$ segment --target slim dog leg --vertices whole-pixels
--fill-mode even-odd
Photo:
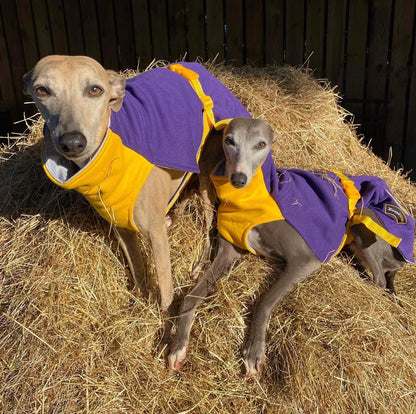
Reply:
[[[320,263],[316,260],[302,264],[297,260],[292,263],[288,262],[285,269],[281,274],[278,280],[272,285],[271,289],[263,294],[259,300],[252,324],[248,340],[245,345],[243,351],[244,360],[247,372],[247,376],[256,375],[259,371],[265,359],[265,340],[267,324],[273,309],[281,300],[287,294],[295,288],[295,286],[320,267]]]
[[[163,221],[160,226],[155,224],[146,235],[151,245],[155,263],[156,272],[158,279],[158,285],[160,290],[161,302],[161,308],[163,312],[167,311],[171,317],[173,314],[173,310],[171,307],[173,303],[174,294],[171,274],[170,251],[165,221]]]
[[[170,369],[176,371],[181,369],[185,360],[188,348],[190,332],[196,309],[199,305],[208,295],[214,288],[216,284],[235,260],[241,254],[233,245],[221,238],[220,239],[218,253],[211,266],[205,271],[203,276],[196,286],[185,298],[181,307],[176,338],[168,359]]]
[[[134,285],[138,288],[140,292],[144,297],[148,297],[148,290],[146,284],[146,274],[147,276],[146,268],[144,264],[141,252],[138,245],[137,234],[136,232],[122,228],[117,227],[113,230],[126,257],[133,280]]]
[[[393,270],[395,271],[387,271],[385,275],[386,279],[386,287],[389,291],[391,293],[394,295],[396,295],[395,287],[394,285],[394,281],[397,271],[398,270]]]
[[[224,155],[222,145],[222,131],[216,131],[214,128],[205,143],[202,150],[199,163],[200,171],[198,176],[199,182],[199,191],[202,201],[202,205],[204,210],[205,226],[205,238],[203,250],[200,260],[196,265],[192,273],[192,278],[196,280],[205,263],[209,258],[211,250],[211,243],[210,234],[211,226],[213,221],[216,196],[215,188],[210,178],[210,174],[220,160],[224,158]]]
[[[209,176],[201,173],[199,176],[199,190],[203,207],[204,216],[205,222],[205,229],[204,227],[205,237],[203,251],[199,260],[192,272],[192,279],[196,280],[198,277],[206,261],[209,259],[211,248],[210,232],[212,223],[213,222],[215,198],[216,196],[214,188]]]
[[[396,272],[404,263],[403,261],[398,259],[395,257],[393,248],[378,236],[370,231],[363,225],[356,225],[351,228],[354,235],[354,241],[351,245],[353,246],[353,251],[357,259],[370,268],[375,283],[382,288],[387,289],[392,293],[394,293],[394,277]]]
[[[385,241],[368,229],[362,224],[352,226],[352,231],[354,235],[354,241],[352,244],[354,253],[359,260],[369,267],[373,276],[374,282],[382,288],[391,291],[389,292],[395,294],[394,285],[394,278],[397,270],[403,266],[405,262],[396,249],[392,247]],[[377,223],[383,227],[383,224],[374,212],[369,209],[364,209],[364,214],[370,217]]]

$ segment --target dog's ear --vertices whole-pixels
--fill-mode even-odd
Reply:
[[[123,98],[125,94],[125,90],[126,78],[112,70],[107,70],[108,79],[111,89],[111,94],[109,104],[111,109],[115,112],[119,111],[121,107],[123,102]]]
[[[32,76],[32,71],[30,71],[23,75],[24,85],[23,93],[27,95],[30,95],[29,86],[31,82]]]
[[[267,125],[269,129],[269,131],[272,137],[272,139],[271,143],[277,142],[276,141],[276,137],[273,129],[268,123]]]

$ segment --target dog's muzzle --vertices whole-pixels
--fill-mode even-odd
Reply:
[[[67,132],[61,135],[58,140],[60,152],[65,156],[78,156],[83,152],[87,145],[87,140],[85,136],[79,132],[74,131],[70,132]]]

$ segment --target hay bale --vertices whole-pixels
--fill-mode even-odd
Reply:
[[[407,266],[398,273],[397,290],[405,307],[399,307],[372,284],[364,282],[345,261],[335,258],[288,296],[272,315],[267,336],[267,365],[257,380],[245,380],[240,354],[256,299],[275,277],[274,272],[265,262],[251,255],[242,257],[220,284],[216,292],[199,308],[192,333],[190,357],[181,373],[171,373],[166,368],[163,349],[159,350],[158,330],[162,322],[155,295],[147,299],[135,297],[128,291],[126,265],[115,240],[109,234],[109,227],[78,194],[61,190],[48,181],[41,169],[39,158],[42,123],[36,122],[29,136],[22,136],[0,151],[0,328],[0,411],[6,413],[152,413],[259,413],[362,412],[403,413],[416,411],[416,285],[413,266]],[[274,128],[277,138],[273,156],[279,166],[312,169],[337,168],[348,173],[382,176],[411,213],[416,207],[415,187],[398,172],[392,171],[357,139],[354,128],[345,122],[346,112],[338,106],[336,94],[329,87],[314,80],[309,73],[294,68],[236,69],[213,65],[209,68],[240,98],[254,116],[266,119]],[[194,284],[189,277],[189,271],[202,245],[201,215],[197,196],[191,191],[177,210],[178,220],[169,230],[175,287],[178,295],[184,296]],[[153,266],[149,261],[149,272],[154,275]],[[144,242],[145,253],[151,252]]]

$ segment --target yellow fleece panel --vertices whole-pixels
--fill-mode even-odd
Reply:
[[[133,210],[136,199],[153,166],[150,162],[138,153],[123,145],[120,137],[109,129],[107,136],[101,149],[86,167],[81,170],[65,183],[60,183],[53,178],[43,162],[45,172],[51,181],[65,189],[74,189],[83,194],[100,215],[109,222],[120,227],[138,231],[133,219]]]
[[[262,169],[258,168],[250,183],[245,187],[241,189],[236,189],[229,181],[228,177],[218,176],[211,174],[211,178],[215,186],[218,197],[221,201],[218,211],[218,221],[217,226],[220,233],[227,241],[241,248],[256,254],[250,247],[247,242],[247,237],[250,230],[257,225],[277,220],[285,220],[277,204],[268,191],[264,182]],[[234,214],[237,210],[240,214]]]

